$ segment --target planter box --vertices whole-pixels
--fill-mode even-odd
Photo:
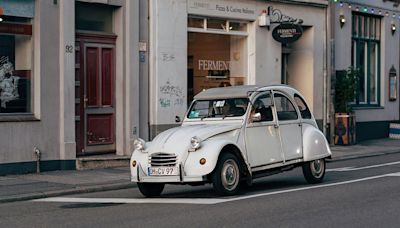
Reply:
[[[356,143],[356,121],[355,114],[353,113],[335,113],[335,144],[338,145],[352,145]]]
[[[389,138],[396,139],[400,139],[400,124],[398,123],[390,123],[389,132]]]

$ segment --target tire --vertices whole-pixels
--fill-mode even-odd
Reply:
[[[325,159],[320,159],[312,161],[303,164],[302,168],[303,172],[303,174],[307,182],[311,184],[321,183],[323,180],[325,173],[326,166],[325,163]]]
[[[241,180],[240,179],[240,164],[236,156],[232,154],[228,153],[223,153],[220,157],[217,164],[215,169],[212,175],[212,179],[213,187],[217,194],[226,196],[229,195],[236,195],[239,190]]]
[[[164,188],[165,184],[163,183],[137,183],[139,189],[142,194],[146,197],[155,197],[160,196]]]

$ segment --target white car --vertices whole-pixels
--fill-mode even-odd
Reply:
[[[173,128],[161,133],[150,142],[139,139],[135,140],[133,153],[131,159],[131,180],[137,183],[139,189],[144,196],[149,197],[159,196],[163,190],[165,184],[189,184],[194,185],[206,183],[212,183],[216,193],[223,195],[232,195],[237,193],[241,183],[251,184],[253,179],[282,172],[301,166],[306,180],[310,183],[318,183],[323,180],[325,172],[325,158],[331,157],[331,152],[325,136],[318,128],[316,122],[303,97],[297,90],[285,85],[273,86],[242,86],[215,88],[206,90],[196,95],[180,127]]]

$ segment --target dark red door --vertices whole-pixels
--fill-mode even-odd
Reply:
[[[115,152],[115,100],[114,96],[115,74],[115,61],[114,50],[115,48],[113,44],[82,41],[77,44],[79,44],[79,51],[80,63],[77,67],[80,74],[79,81],[76,85],[79,85],[79,99],[77,98],[79,114],[79,121],[76,126],[77,136],[77,155],[110,152]]]

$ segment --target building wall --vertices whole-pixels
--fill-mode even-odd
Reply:
[[[296,77],[292,79],[293,86],[297,88],[304,93],[316,117],[320,123],[326,123],[327,113],[325,108],[326,92],[324,84],[327,76],[327,20],[327,13],[328,1],[260,1],[242,1],[238,0],[232,1],[220,0],[216,1],[184,0],[150,0],[150,7],[150,132],[151,138],[164,130],[177,125],[174,121],[176,116],[183,116],[187,108],[186,102],[187,96],[187,48],[188,32],[187,25],[188,15],[194,15],[242,20],[248,21],[247,54],[247,75],[246,84],[257,84],[264,85],[281,83],[281,44],[272,38],[272,29],[277,25],[271,25],[270,29],[258,26],[258,16],[270,6],[280,10],[284,14],[296,18],[302,19],[305,32],[300,40],[294,45],[293,62],[293,73]],[[226,7],[246,8],[254,11],[254,13],[247,14],[213,9],[218,5]],[[174,93],[165,93],[164,88],[172,89]],[[209,6],[203,8],[202,3]]]
[[[75,1],[65,0],[53,1],[43,0],[34,0],[35,13],[33,24],[33,39],[31,53],[33,58],[32,65],[33,78],[32,97],[33,114],[21,114],[0,115],[0,170],[0,174],[36,172],[36,159],[34,148],[40,149],[41,154],[40,171],[63,169],[75,169],[76,149],[75,124]],[[139,136],[142,127],[147,127],[141,124],[139,104],[140,98],[139,87],[139,0],[128,1],[120,0],[111,0],[107,1],[99,0],[82,0],[82,2],[108,4],[115,8],[113,19],[113,32],[117,35],[116,48],[116,109],[116,155],[131,155],[133,140]],[[29,62],[19,61],[18,64],[29,64]],[[16,55],[23,55],[17,50]],[[146,5],[140,6],[146,9]]]
[[[1,134],[0,141],[0,173],[4,172],[4,165],[10,163],[31,162],[36,160],[34,152],[35,147],[39,149],[41,153],[41,160],[50,162],[64,160],[66,166],[72,166],[71,161],[75,159],[75,154],[70,151],[60,154],[60,82],[60,37],[59,33],[60,25],[60,8],[51,1],[35,1],[35,14],[33,24],[33,47],[32,51],[33,59],[33,108],[33,116],[19,115],[0,116],[0,130]],[[55,162],[53,168],[58,168],[61,163]]]
[[[363,12],[364,7],[368,8],[367,14],[379,15],[379,10],[381,10],[381,49],[380,53],[381,57],[380,72],[380,107],[366,108],[359,108],[355,107],[356,119],[359,126],[364,130],[368,127],[370,122],[371,129],[379,125],[381,129],[386,129],[386,133],[382,130],[374,137],[374,132],[357,131],[360,140],[388,136],[388,122],[399,120],[399,98],[395,101],[389,101],[389,70],[394,65],[398,76],[400,68],[399,64],[400,40],[399,32],[397,30],[392,36],[391,28],[391,24],[394,23],[398,29],[400,25],[398,17],[400,12],[398,8],[393,6],[394,2],[367,0],[363,1],[359,0],[357,1],[351,1],[353,7],[349,8],[347,2],[341,7],[339,3],[333,5],[334,12],[332,21],[334,29],[334,41],[335,45],[334,54],[335,70],[346,70],[351,64],[351,52],[352,48],[351,44],[352,40],[352,12],[356,11],[358,6],[359,11]],[[341,14],[346,18],[346,22],[342,28],[340,27],[339,18]],[[384,16],[388,10],[390,16]],[[397,92],[400,84],[397,81]],[[370,11],[374,7],[374,12]],[[395,13],[395,17],[391,16]]]

